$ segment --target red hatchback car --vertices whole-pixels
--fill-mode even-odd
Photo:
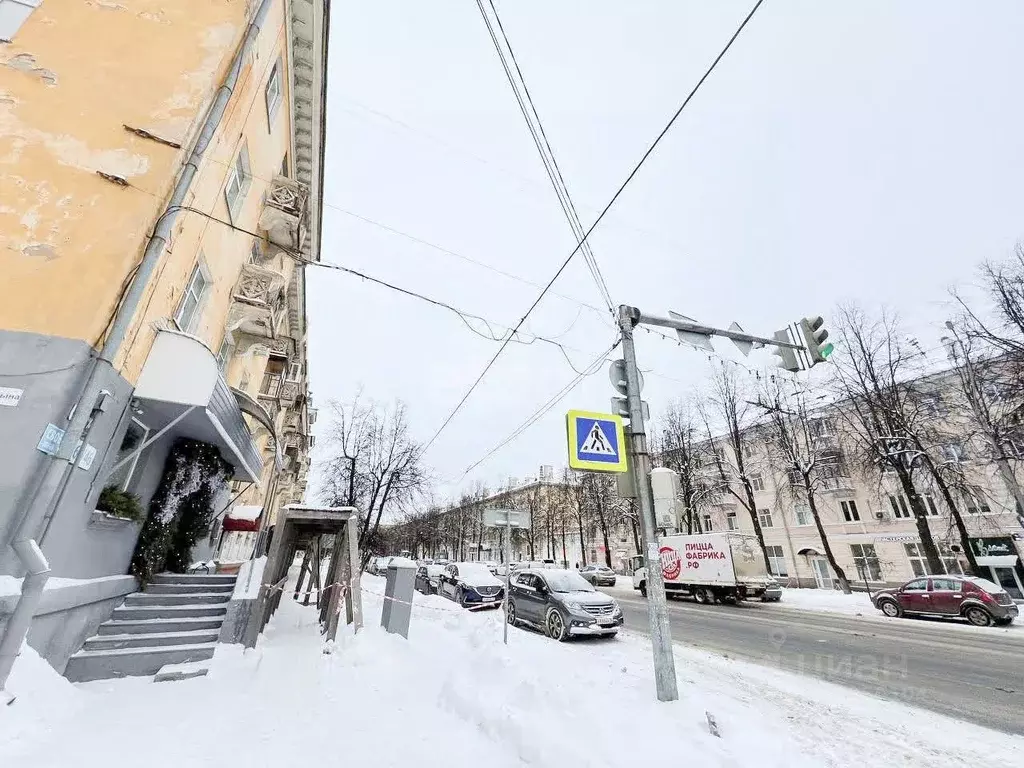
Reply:
[[[1018,608],[1009,594],[994,582],[982,578],[958,575],[937,575],[917,578],[898,588],[882,590],[872,596],[873,604],[887,616],[898,617],[906,615],[953,616],[965,618],[974,626],[1009,625],[1018,615]]]

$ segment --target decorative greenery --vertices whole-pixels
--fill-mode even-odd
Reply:
[[[154,574],[164,569],[180,573],[186,572],[192,549],[199,538],[208,534],[210,523],[214,513],[213,501],[231,473],[231,466],[221,458],[218,449],[213,445],[181,437],[172,447],[165,464],[163,476],[150,504],[149,513],[137,543],[131,566],[132,573],[147,583]]]
[[[114,486],[107,486],[102,491],[97,502],[96,509],[114,517],[135,522],[142,520],[144,513],[142,505],[138,497]]]

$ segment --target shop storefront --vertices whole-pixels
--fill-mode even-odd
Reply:
[[[1018,539],[1024,538],[1020,533],[1012,536],[986,537],[972,538],[970,542],[982,575],[1000,585],[1017,600],[1024,600],[1024,569],[1018,549]]]

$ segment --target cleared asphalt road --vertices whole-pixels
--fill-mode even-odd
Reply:
[[[1006,732],[1024,735],[1024,639],[965,627],[951,627],[939,622],[908,619],[887,621],[784,608],[781,604],[699,605],[686,598],[668,601],[673,641],[797,673],[806,674],[891,699],[906,702]],[[623,609],[626,629],[648,634],[647,601],[629,590],[614,588],[605,590],[616,597]]]

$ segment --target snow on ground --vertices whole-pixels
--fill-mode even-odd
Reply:
[[[824,612],[860,616],[874,621],[887,622],[926,621],[930,625],[962,629],[966,631],[1019,635],[1024,636],[1024,619],[1018,619],[1009,626],[982,628],[972,626],[963,620],[949,619],[926,620],[887,617],[874,607],[866,592],[857,592],[847,595],[838,590],[814,589],[799,589],[785,588],[780,603],[772,605],[806,611]]]
[[[681,701],[665,704],[655,701],[649,645],[642,638],[621,633],[618,639],[557,643],[534,632],[510,629],[508,646],[502,645],[502,613],[468,613],[443,598],[417,595],[409,641],[378,628],[384,581],[367,575],[363,580],[367,628],[357,635],[343,634],[328,656],[317,631],[315,610],[285,598],[256,650],[220,645],[207,678],[159,684],[143,678],[69,685],[31,652],[20,657],[10,686],[21,698],[0,714],[0,764],[38,768],[204,767],[228,764],[251,766],[372,764],[377,768],[444,765],[454,768],[584,765],[593,768],[667,762],[743,768],[750,766],[960,766],[976,762],[979,743],[988,764],[1016,765],[1024,751],[1024,738],[1008,736],[803,677],[682,648],[676,652]],[[714,714],[722,738],[709,733],[706,712]]]

